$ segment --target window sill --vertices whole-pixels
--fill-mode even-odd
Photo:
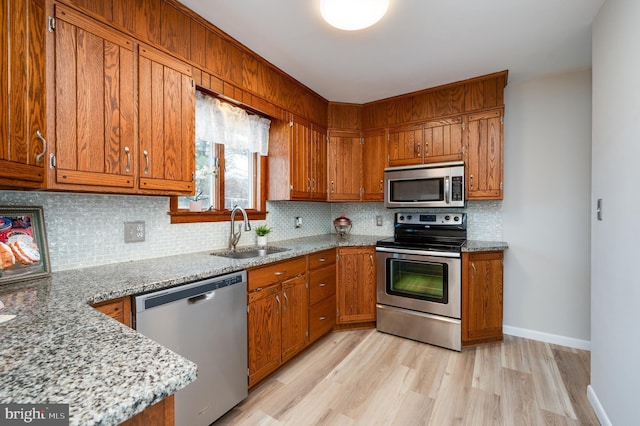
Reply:
[[[171,217],[171,224],[188,223],[213,222],[229,222],[231,211],[219,212],[191,212],[187,210],[180,210],[178,211],[173,211],[168,213]],[[249,220],[266,220],[266,212],[252,210],[248,210],[247,213]],[[235,217],[239,217],[237,213]]]

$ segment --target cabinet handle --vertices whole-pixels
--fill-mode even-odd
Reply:
[[[278,311],[277,309],[276,314],[279,314],[280,309],[281,305],[280,299],[278,295],[276,295],[275,298],[277,302],[278,306]]]
[[[319,287],[324,287],[327,285],[324,283],[319,283]]]
[[[317,261],[321,262],[325,262],[326,260],[326,258],[322,257],[324,258],[321,258]]]
[[[315,191],[316,187],[316,183],[315,178],[313,178],[311,179],[312,185],[312,191]]]
[[[424,155],[427,156],[428,156],[428,143],[425,143],[425,150]]]
[[[145,175],[148,174],[149,168],[149,155],[147,150],[145,150],[144,149],[143,154],[145,158],[145,168],[143,172]]]
[[[307,191],[311,191],[311,179],[309,178],[307,178]]]
[[[36,155],[36,162],[41,162],[46,152],[47,147],[47,143],[45,138],[43,137],[41,132],[39,130],[36,131],[36,136],[39,138],[42,143],[42,151]]]
[[[473,175],[471,175],[469,176],[470,180],[470,188],[473,188]]]
[[[334,181],[331,181],[331,191],[332,193],[335,192],[335,188]]]
[[[286,270],[279,272],[275,272],[274,275],[277,276],[281,276],[285,274],[286,274],[287,270]]]
[[[370,254],[369,256],[371,269],[372,267],[373,269],[374,264],[373,263],[373,255]]]
[[[417,155],[420,156],[421,154],[421,148],[420,150],[421,145],[419,143],[417,146]]]
[[[129,147],[125,147],[125,149],[124,150],[127,156],[127,163],[125,168],[125,172],[129,173],[130,171],[130,162],[131,158],[130,155],[130,151]]]
[[[383,180],[380,180],[379,183],[380,188],[380,192],[383,192]]]
[[[320,319],[318,320],[323,321],[327,319],[325,318],[327,317],[323,316],[318,318]]]
[[[285,304],[284,309],[285,311],[288,307],[288,297],[286,291],[284,291],[283,294],[285,300]]]
[[[477,270],[474,262],[471,263],[471,264],[473,271],[472,277],[475,278],[477,273]]]

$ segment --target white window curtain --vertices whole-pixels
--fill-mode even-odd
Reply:
[[[223,144],[235,149],[247,150],[266,156],[268,152],[268,140],[270,120],[259,116],[248,113],[244,110],[211,96],[198,91],[196,95],[196,140],[202,140],[214,143]]]

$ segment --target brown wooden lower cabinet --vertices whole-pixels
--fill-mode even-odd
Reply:
[[[478,344],[503,341],[503,335],[502,327],[503,319],[503,251],[494,251],[490,252],[476,252],[462,253],[462,346],[470,346]]]
[[[336,249],[330,249],[309,255],[309,343],[313,342],[329,332],[334,328],[336,320]]]
[[[248,355],[249,387],[252,387],[308,345],[308,304],[307,255],[248,270],[248,305],[247,309],[248,339]]]
[[[125,421],[120,425],[131,426],[146,426],[150,425],[159,426],[173,426],[175,422],[174,415],[174,395],[171,395],[161,401],[149,407],[142,412]],[[92,305],[97,310],[129,327],[131,326],[131,298],[129,296],[102,302]]]
[[[375,247],[339,247],[338,252],[337,281],[337,324],[346,324],[372,322],[376,320],[376,258]]]

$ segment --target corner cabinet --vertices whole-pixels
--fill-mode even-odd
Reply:
[[[337,284],[337,324],[347,324],[371,322],[376,320],[376,262],[375,247],[342,247],[338,249]]]
[[[466,147],[464,156],[466,171],[466,196],[468,200],[503,199],[504,149],[503,121],[504,108],[491,110],[467,115]]]
[[[462,253],[462,346],[470,346],[478,344],[503,341],[502,327],[503,319],[503,258],[504,254],[501,250],[491,252],[476,252]]]
[[[54,66],[52,70],[55,87],[55,129],[49,161],[50,174],[47,188],[80,191],[185,195],[193,193],[195,106],[195,88],[191,75],[191,67],[170,56],[138,43],[135,39],[111,27],[68,7],[54,3],[53,46]]]
[[[44,168],[46,149],[46,64],[45,60],[47,23],[44,0],[3,0],[0,5],[0,19],[3,23],[0,40],[0,188],[42,188],[45,178]]]

